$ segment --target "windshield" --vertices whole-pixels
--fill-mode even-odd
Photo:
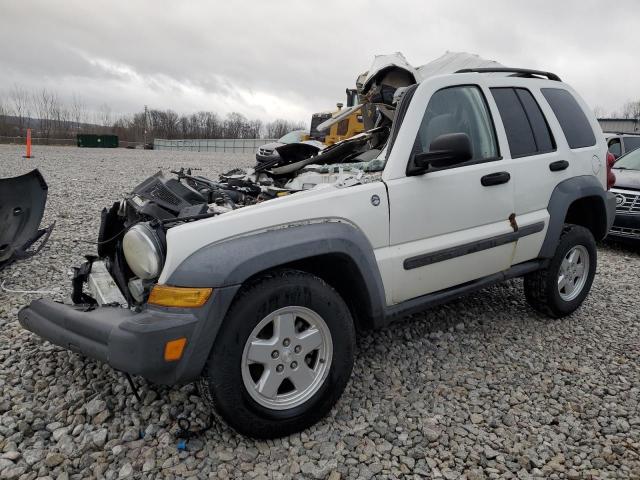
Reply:
[[[619,160],[614,164],[613,169],[619,169],[640,170],[640,149],[631,152],[619,158]]]
[[[302,137],[306,134],[306,132],[302,130],[298,130],[300,131],[294,131],[287,134],[282,137],[277,141],[280,143],[289,144],[293,143],[300,142],[302,141]]]

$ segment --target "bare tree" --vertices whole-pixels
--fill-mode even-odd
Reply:
[[[622,117],[630,119],[640,119],[640,101],[628,101],[624,106],[622,112]]]
[[[224,122],[224,138],[242,138],[243,130],[244,125],[246,124],[247,120],[242,114],[235,112],[230,112],[227,116]]]
[[[597,119],[598,118],[605,118],[607,114],[603,107],[596,105],[597,106],[593,107],[593,112]]]
[[[75,130],[80,132],[81,124],[86,123],[87,119],[86,118],[87,114],[86,110],[86,106],[81,98],[74,93],[72,96],[70,111],[71,118],[75,125]]]
[[[59,138],[64,138],[68,137],[71,124],[71,115],[66,105],[60,101],[58,95],[54,92],[51,107],[51,115],[53,119],[53,127],[54,137]]]
[[[12,106],[13,115],[17,118],[18,122],[19,135],[22,136],[26,127],[28,126],[28,120],[30,116],[30,96],[28,91],[22,87],[16,84],[15,83],[9,95]]]
[[[45,88],[32,93],[15,84],[5,101],[0,98],[0,134],[23,134],[32,119],[36,135],[47,139],[56,138],[69,138],[78,133],[99,133],[107,131],[117,133],[123,141],[141,142],[146,138],[259,138],[263,136],[270,138],[278,138],[291,131],[305,128],[303,123],[280,119],[266,123],[257,119],[249,119],[237,112],[230,113],[223,119],[213,111],[201,111],[191,114],[180,115],[173,111],[152,109],[131,115],[114,115],[109,105],[104,103],[94,110],[90,111],[84,101],[74,93],[67,102],[62,101],[56,92]],[[4,117],[16,116],[16,121],[11,123]]]
[[[105,103],[100,105],[98,113],[98,123],[104,127],[108,127],[112,125],[112,115],[111,108]]]
[[[2,97],[0,97],[0,135],[5,135],[9,134],[7,123],[7,117],[9,114],[9,110],[6,104],[6,100]]]
[[[306,128],[302,122],[294,122],[283,119],[277,119],[271,122],[270,122],[265,125],[265,129],[266,137],[271,139],[275,139],[279,138],[292,131],[297,130],[303,130]]]
[[[35,113],[38,123],[37,127],[38,135],[44,138],[49,139],[55,124],[55,116],[56,106],[58,102],[56,94],[48,91],[48,90],[44,88],[40,91],[33,95],[32,99]]]

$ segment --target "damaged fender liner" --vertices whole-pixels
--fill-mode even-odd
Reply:
[[[26,259],[38,253],[45,245],[54,227],[56,222],[44,229],[38,229],[44,213],[47,197],[48,187],[40,171],[35,169],[28,173],[17,177],[0,179],[0,238],[0,270],[17,260]],[[37,241],[41,241],[34,250],[29,250]]]

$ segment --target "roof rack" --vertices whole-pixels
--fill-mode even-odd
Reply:
[[[630,135],[639,136],[640,134],[640,132],[636,131],[637,132],[626,132],[618,131],[607,130],[603,131],[603,134],[626,135]]]
[[[525,76],[529,77],[536,76],[544,76],[550,80],[557,81],[561,81],[560,77],[554,73],[536,70],[528,69],[500,67],[492,68],[468,68],[459,70],[454,73],[469,73],[473,72],[480,73],[489,73],[498,72],[513,73],[517,76]]]

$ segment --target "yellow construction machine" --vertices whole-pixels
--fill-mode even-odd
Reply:
[[[340,141],[351,137],[364,131],[364,124],[361,109],[362,105],[358,101],[358,97],[356,89],[346,89],[347,101],[347,106],[343,109],[343,103],[337,103],[337,110],[333,112],[320,112],[312,114],[310,133],[305,140],[317,140],[322,142],[328,146]]]

